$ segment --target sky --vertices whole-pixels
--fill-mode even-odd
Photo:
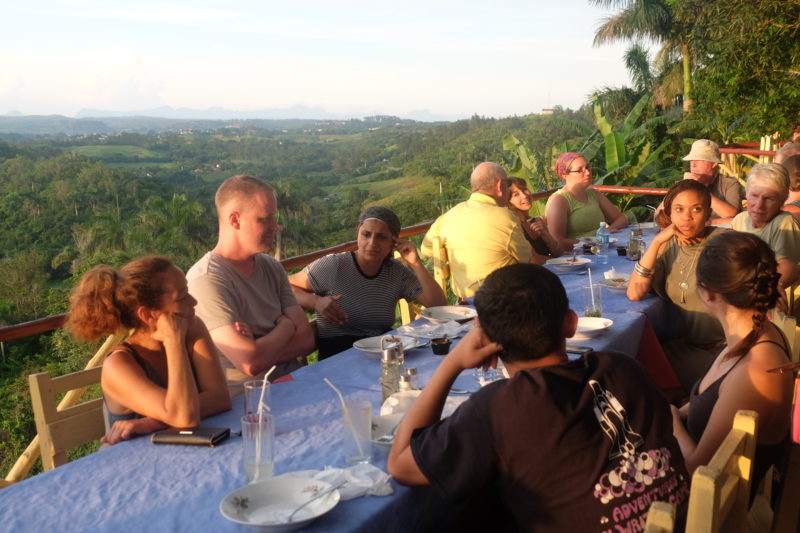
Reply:
[[[609,12],[589,5],[588,0],[501,0],[483,1],[283,0],[25,0],[4,3],[0,10],[0,113],[77,115],[81,110],[138,111],[162,107],[248,111],[306,106],[356,118],[379,113],[414,118],[426,114],[439,119],[452,120],[471,116],[502,117],[535,113],[557,105],[577,109],[594,89],[630,83],[622,61],[625,43],[593,47],[594,32]]]

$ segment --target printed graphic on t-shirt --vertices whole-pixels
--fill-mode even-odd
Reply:
[[[604,504],[612,504],[611,517],[602,517],[601,522],[602,527],[608,527],[613,520],[614,528],[607,531],[643,531],[647,512],[652,501],[667,501],[677,506],[688,497],[688,488],[685,483],[670,465],[671,452],[666,448],[643,450],[644,442],[642,436],[631,427],[625,408],[612,392],[603,388],[597,380],[590,380],[589,384],[594,396],[594,412],[601,429],[612,443],[609,453],[609,463],[613,467],[601,476],[595,486],[594,496]]]

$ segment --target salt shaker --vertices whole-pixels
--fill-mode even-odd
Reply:
[[[406,368],[406,374],[409,378],[410,388],[413,390],[419,390],[419,378],[417,368]]]

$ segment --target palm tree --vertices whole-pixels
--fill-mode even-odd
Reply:
[[[691,81],[690,58],[688,42],[682,37],[679,21],[675,17],[669,0],[589,0],[591,4],[604,8],[621,8],[620,12],[606,18],[596,33],[594,42],[596,46],[621,40],[639,41],[646,38],[662,45],[659,55],[664,58],[676,54],[679,49],[683,68],[684,110],[688,112],[691,108]]]

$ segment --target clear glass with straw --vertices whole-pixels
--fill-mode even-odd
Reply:
[[[370,403],[365,401],[346,402],[341,392],[327,379],[323,379],[336,393],[342,406],[344,426],[343,435],[343,449],[345,460],[349,465],[367,463],[371,462],[371,425],[372,407]]]
[[[261,382],[260,393],[257,399],[255,412],[247,412],[247,397],[245,397],[245,413],[241,420],[241,427],[244,447],[243,454],[244,467],[248,483],[271,477],[274,470],[275,419],[270,413],[270,408],[267,404],[269,385],[268,379],[277,366],[273,365],[265,375]],[[256,391],[252,391],[254,398]],[[251,409],[253,408],[251,399]]]

